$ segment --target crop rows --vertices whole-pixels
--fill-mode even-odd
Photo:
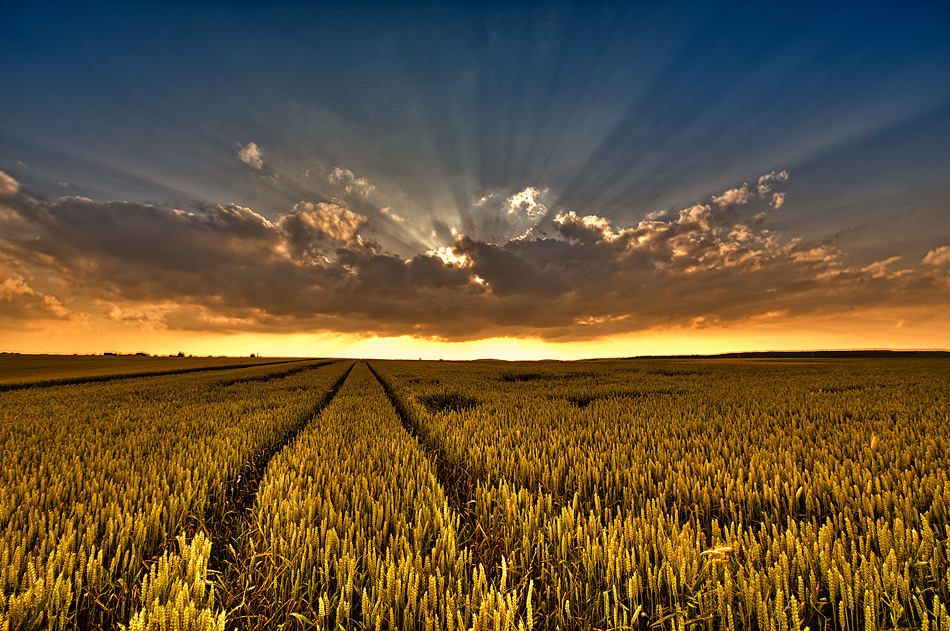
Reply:
[[[503,629],[525,624],[515,613],[524,606],[526,596],[502,579],[491,583],[460,540],[458,515],[453,511],[423,448],[406,432],[379,382],[363,363],[358,363],[342,388],[323,413],[271,462],[260,488],[244,547],[244,565],[233,574],[247,600],[232,619],[239,627],[261,629],[278,628],[280,624],[323,629]]]
[[[941,362],[875,369],[875,363],[794,367],[707,366],[701,370],[651,369],[649,364],[589,364],[583,372],[553,365],[507,374],[490,365],[431,365],[424,371],[416,362],[378,364],[377,371],[399,396],[427,449],[439,455],[456,487],[469,489],[473,538],[478,562],[494,568],[503,558],[514,586],[534,585],[536,625],[546,628],[683,628],[694,624],[719,629],[854,628],[950,628],[947,605],[950,594],[950,445],[948,372]]]
[[[308,366],[314,362],[302,360],[277,360],[261,361],[213,358],[209,359],[133,358],[124,357],[117,360],[103,362],[97,367],[74,368],[69,370],[69,363],[63,363],[66,368],[56,371],[55,358],[45,358],[41,361],[22,360],[17,356],[0,359],[0,367],[6,369],[4,377],[0,382],[0,392],[57,386],[85,384],[137,378],[237,370],[265,366],[287,365]],[[73,364],[80,366],[86,361],[104,359],[99,357],[84,357],[79,360],[74,360]],[[51,377],[45,374],[56,375]]]
[[[206,584],[209,549],[204,533],[227,519],[230,489],[255,468],[257,456],[283,441],[311,416],[346,370],[343,362],[273,380],[224,385],[242,374],[250,379],[280,368],[250,368],[218,373],[205,373],[6,392],[0,395],[0,444],[5,461],[0,470],[0,629],[110,629],[137,616],[137,628],[148,628],[149,610],[186,595],[203,610],[210,596]],[[166,554],[183,535],[175,553]]]
[[[925,629],[950,630],[950,371],[944,362],[920,360],[803,363],[623,362],[521,364],[390,362],[287,365],[0,393],[0,440],[7,462],[0,475],[0,629],[95,629],[125,627],[134,631],[229,631],[233,629],[518,629]]]

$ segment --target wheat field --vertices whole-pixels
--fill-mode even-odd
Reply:
[[[2,629],[132,629],[136,630],[327,629],[539,630],[544,629],[950,629],[950,363],[928,359],[716,360],[712,359],[575,362],[453,362],[318,360],[221,366],[173,374],[109,374],[69,367],[60,382],[51,369],[0,394],[0,568]]]

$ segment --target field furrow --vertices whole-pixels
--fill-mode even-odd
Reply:
[[[362,629],[497,631],[647,629],[769,630],[950,629],[950,365],[942,361],[638,361],[517,363],[316,361],[0,392],[0,598],[0,629],[183,631]]]
[[[332,385],[312,408],[303,414],[288,429],[279,441],[275,442],[253,456],[241,474],[229,486],[225,509],[215,529],[214,540],[216,554],[212,554],[209,569],[220,574],[234,565],[235,547],[241,537],[241,532],[246,526],[247,518],[256,499],[260,484],[265,475],[269,464],[280,451],[295,440],[298,434],[306,428],[334,398],[346,380],[356,362],[350,362],[348,368]],[[267,378],[249,377],[239,383],[246,383],[250,381],[271,380]],[[296,374],[296,370],[289,374]]]
[[[367,363],[367,367],[382,387],[402,426],[420,445],[427,456],[452,510],[463,519],[461,534],[466,540],[477,537],[482,533],[472,524],[464,520],[472,514],[468,507],[473,497],[473,490],[467,477],[459,470],[448,463],[445,453],[441,450],[440,445],[424,432],[417,422],[417,418],[388,382],[375,370],[371,364]],[[490,577],[494,575],[494,566],[487,566],[486,570]]]
[[[274,459],[261,486],[245,548],[246,565],[236,575],[248,602],[232,619],[237,628],[262,629],[272,628],[375,629],[501,629],[516,628],[520,594],[502,582],[491,584],[466,547],[459,544],[458,519],[424,450],[402,425],[382,386],[363,361],[358,363],[336,397],[318,418]]]
[[[792,366],[655,363],[537,364],[530,371],[483,364],[420,364],[416,362],[376,362],[376,370],[393,388],[422,440],[474,488],[469,521],[495,549],[478,549],[478,560],[487,564],[504,557],[509,579],[524,588],[533,584],[535,624],[549,629],[672,628],[697,624],[720,629],[925,627],[948,623],[946,605],[950,592],[950,548],[947,373],[945,365],[818,365]]]
[[[235,375],[257,376],[280,367],[245,368],[234,372],[179,375],[24,390],[0,394],[0,443],[8,459],[0,475],[0,557],[4,558],[0,623],[12,629],[114,629],[148,604],[164,601],[172,584],[160,589],[148,576],[171,577],[185,557],[191,573],[199,564],[207,569],[206,536],[227,520],[233,485],[255,469],[255,460],[287,439],[302,417],[319,403],[347,367],[338,363],[269,381],[226,385]],[[192,574],[195,596],[208,586]]]

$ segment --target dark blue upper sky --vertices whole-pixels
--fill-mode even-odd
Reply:
[[[328,180],[337,166],[374,189],[349,206],[371,217],[384,207],[408,221],[371,224],[380,243],[405,255],[449,243],[440,226],[465,231],[477,201],[492,193],[507,196],[531,187],[547,191],[546,207],[600,215],[628,226],[659,210],[677,210],[770,172],[789,170],[786,204],[769,218],[774,228],[808,239],[834,239],[849,255],[868,262],[886,252],[918,258],[949,232],[946,176],[950,160],[950,10],[946,3],[763,4],[629,3],[578,4],[326,3],[56,5],[39,2],[7,6],[0,27],[4,85],[0,108],[0,168],[44,196],[81,195],[100,201],[122,199],[190,209],[201,203],[237,203],[273,218],[300,201],[323,202],[340,195],[340,182]],[[260,169],[238,160],[238,152],[252,141],[261,152]]]

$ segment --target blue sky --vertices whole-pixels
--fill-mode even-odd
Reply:
[[[623,230],[647,219],[667,220],[698,203],[727,214],[734,224],[754,220],[777,239],[835,248],[838,264],[857,269],[897,256],[904,265],[917,265],[928,253],[950,243],[947,173],[950,161],[950,9],[945,3],[873,4],[565,3],[252,4],[68,5],[29,3],[4,8],[0,41],[5,77],[0,109],[0,169],[36,200],[80,196],[98,204],[115,201],[200,213],[233,203],[275,223],[303,203],[355,214],[360,238],[403,260],[455,246],[460,234],[504,249],[511,238],[556,239],[558,215],[596,216]],[[773,172],[788,175],[765,195],[727,206],[711,200]],[[22,250],[7,254],[38,287],[51,272],[32,267]],[[194,303],[197,297],[170,292],[166,300]],[[529,202],[513,214],[510,199]],[[513,334],[536,335],[535,323]]]

